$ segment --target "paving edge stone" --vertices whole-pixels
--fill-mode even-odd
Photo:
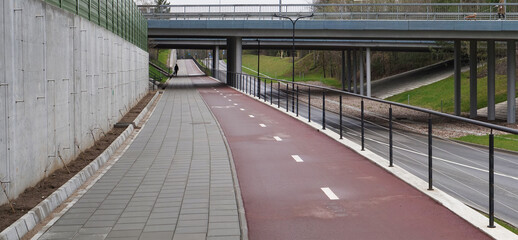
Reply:
[[[340,139],[339,134],[327,129],[323,131],[321,125],[314,122],[308,122],[308,119],[290,112],[285,112],[285,109],[279,108],[252,95],[240,91],[233,87],[229,87],[234,90],[259,102],[271,107],[304,123],[340,143],[359,154],[400,179],[424,194],[462,218],[476,228],[485,233],[493,239],[512,240],[518,240],[518,236],[512,232],[495,222],[496,228],[488,228],[488,218],[471,208],[452,196],[435,187],[433,191],[428,190],[428,183],[402,168],[398,166],[388,167],[388,160],[367,149],[361,151],[361,146],[346,138]]]
[[[131,134],[134,130],[134,125],[130,125],[122,132],[120,136],[115,139],[106,150],[94,160],[45,199],[15,222],[5,229],[0,234],[0,240],[19,240],[39,223],[52,213],[52,212],[67,199],[103,165]],[[135,125],[139,124],[154,102],[159,94],[157,91],[155,94],[143,110],[135,119],[134,123]]]

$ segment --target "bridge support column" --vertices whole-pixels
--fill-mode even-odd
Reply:
[[[342,50],[341,53],[341,74],[342,90],[345,90],[346,78],[346,63],[345,50]]]
[[[367,92],[367,97],[371,97],[371,63],[370,48],[367,48],[366,51],[366,70]]]
[[[353,60],[352,65],[353,71],[352,76],[353,74],[353,93],[357,93],[357,68],[358,70],[357,61],[358,61],[357,56],[357,51],[355,50],[353,50],[353,52],[352,56]]]
[[[227,84],[233,86],[236,79],[236,73],[241,73],[242,63],[242,39],[239,37],[231,37],[227,39],[227,47],[228,51],[227,60]]]
[[[488,57],[488,66],[487,73],[488,71],[487,82],[487,116],[488,120],[495,120],[495,41],[493,40],[489,40],[487,45]]]
[[[470,57],[469,61],[470,67],[470,118],[474,118],[477,117],[477,41],[475,40],[471,40],[470,43],[470,53],[469,57]]]
[[[455,40],[454,43],[454,111],[455,115],[459,116],[461,113],[461,58],[461,44],[460,40]]]
[[[352,61],[351,50],[347,50],[347,77],[348,87],[348,91],[351,92],[351,88],[352,72]]]
[[[360,95],[364,96],[364,60],[363,49],[360,49],[359,56],[359,66],[360,76],[359,74],[360,80],[359,78]]]
[[[507,43],[507,123],[515,123],[516,121],[516,63],[516,44],[515,40],[509,40]]]
[[[215,46],[213,50],[212,56],[213,54],[212,63],[212,73],[214,78],[216,78],[218,77],[219,67],[219,46]]]

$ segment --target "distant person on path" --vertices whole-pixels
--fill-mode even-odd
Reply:
[[[178,74],[178,72],[179,68],[177,64],[175,64],[174,71],[173,75],[177,76]]]
[[[505,6],[503,5],[497,5],[498,9],[498,19],[505,19]],[[505,0],[501,0],[498,2],[502,4],[505,3]]]

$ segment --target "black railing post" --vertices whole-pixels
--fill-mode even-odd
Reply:
[[[491,128],[491,132],[489,136],[489,223],[488,227],[491,228],[495,228],[494,221],[494,137],[492,129]]]
[[[264,94],[263,92],[264,96],[264,102],[267,102],[267,96],[266,92],[268,91],[266,91],[267,87],[267,79],[265,79],[264,88]]]
[[[286,112],[289,112],[289,84],[286,84]]]
[[[389,112],[389,167],[393,167],[393,142],[392,125],[392,108],[390,105]]]
[[[292,113],[296,112],[295,111],[295,85],[296,84],[292,83],[292,92],[293,90],[292,97]]]
[[[325,90],[323,90],[322,93],[322,98],[323,96],[322,101],[322,129],[324,130],[326,129],[325,108]]]
[[[340,139],[343,139],[343,128],[342,117],[343,119],[342,114],[342,95],[340,95],[339,102],[339,109],[340,107],[339,114],[339,118],[340,124],[339,122],[340,128]]]
[[[299,87],[297,84],[296,93],[296,115],[298,118],[299,114]]]
[[[428,121],[428,179],[428,190],[433,190],[433,175],[432,156],[432,119],[430,114]]]
[[[270,105],[273,105],[273,80],[270,79]]]
[[[278,82],[277,86],[278,84],[277,93],[278,93],[277,96],[277,103],[279,109],[280,107],[280,93],[281,91],[280,86],[280,82]]]
[[[308,89],[308,122],[311,122],[311,90],[309,86]]]
[[[261,80],[259,76],[257,79],[257,92],[258,90],[257,96],[259,99],[260,101],[261,95],[261,91],[260,86],[261,88],[260,84],[261,86]]]
[[[364,151],[365,142],[364,133],[364,101],[362,97],[361,102],[361,150]]]
[[[251,91],[252,93],[251,89],[252,83],[250,79],[250,76],[248,76],[248,92],[251,96]]]

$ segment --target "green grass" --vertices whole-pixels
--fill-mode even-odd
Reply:
[[[160,49],[158,55],[158,61],[162,63],[167,65],[168,60],[170,56],[171,50],[169,49]]]
[[[454,111],[454,104],[453,100],[454,96],[454,83],[453,76],[450,77],[435,83],[412,90],[387,98],[387,100],[403,103],[407,103],[409,97],[409,104],[412,105],[432,109],[437,111],[441,111],[441,99],[443,102],[443,107],[442,111],[450,113]],[[461,112],[469,112],[469,72],[465,72],[461,74]],[[503,102],[507,100],[507,81],[505,75],[497,75],[495,85],[495,102],[498,103]],[[477,79],[477,99],[478,97],[477,106],[479,108],[487,107],[487,77]]]
[[[502,226],[515,234],[517,234],[518,236],[518,228],[500,219],[495,217],[494,219],[496,223]],[[473,209],[475,210],[483,215],[488,218],[489,218],[489,215],[484,212],[481,211],[477,209]]]
[[[149,65],[149,77],[159,81],[161,82],[165,82],[168,78],[154,67],[150,64]]]
[[[278,57],[268,56],[261,55],[260,60],[260,68],[261,76],[268,76],[273,78],[287,80],[292,81],[292,59],[289,57],[282,58]],[[295,74],[296,72],[295,80],[296,82],[319,81],[327,85],[339,88],[341,87],[341,82],[338,80],[330,77],[324,78],[321,69],[318,71],[313,71],[306,73],[302,76],[299,72],[300,68],[299,70],[296,65]],[[242,71],[250,75],[257,75],[257,55],[243,55],[242,60],[242,65],[249,68],[253,70],[250,70],[246,68],[242,68]]]
[[[494,143],[495,148],[504,149],[514,151],[518,151],[518,135],[508,134],[505,134],[501,135],[495,135],[494,138]],[[454,138],[457,140],[482,145],[488,146],[489,144],[489,136],[487,135],[478,136],[474,135],[469,135],[458,138]]]

